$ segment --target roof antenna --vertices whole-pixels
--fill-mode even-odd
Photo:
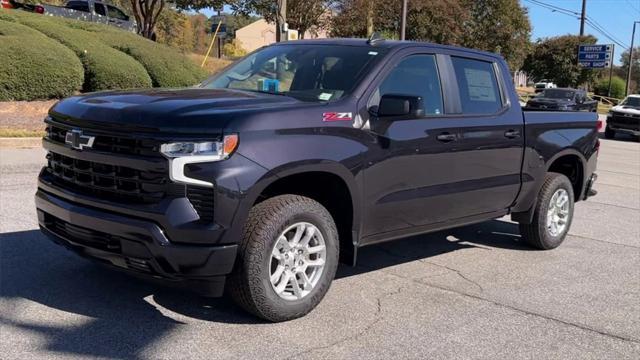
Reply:
[[[369,39],[367,40],[367,44],[374,46],[379,43],[384,42],[385,40],[381,34],[379,32],[375,31],[371,34],[371,35]]]

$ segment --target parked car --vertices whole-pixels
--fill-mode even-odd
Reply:
[[[588,97],[586,91],[577,89],[565,88],[555,88],[553,89],[546,89],[539,95],[529,100],[526,105],[526,109],[566,111],[585,111],[596,112],[597,110],[598,102]]]
[[[457,47],[401,41],[345,39],[324,39],[278,43],[256,51],[195,88],[115,91],[74,96],[55,104],[46,120],[47,134],[43,141],[48,163],[40,173],[35,199],[40,227],[52,240],[82,255],[128,271],[213,296],[220,296],[225,288],[244,309],[269,321],[284,321],[305,315],[321,301],[336,274],[338,259],[355,265],[359,248],[381,242],[494,219],[510,214],[519,224],[523,239],[537,249],[552,249],[562,244],[572,223],[574,203],[592,195],[599,144],[596,114],[581,112],[522,112],[506,61],[500,55]]]
[[[11,1],[9,0],[0,0],[0,8],[6,8],[8,9],[13,8],[13,5]]]
[[[640,94],[628,95],[619,105],[613,107],[609,112],[607,118],[607,125],[605,129],[605,137],[609,139],[614,138],[616,133],[620,132],[630,134],[640,139]]]
[[[118,27],[127,30],[136,32],[136,23],[123,11],[117,7],[101,1],[87,0],[73,0],[67,2],[64,7],[44,4],[35,5],[13,2],[14,7],[44,15],[57,16],[74,19],[106,24]]]
[[[534,91],[537,93],[541,92],[547,89],[557,88],[557,85],[555,84],[551,81],[546,79],[543,79],[538,82],[534,84]]]

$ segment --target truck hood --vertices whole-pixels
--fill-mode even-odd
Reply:
[[[640,115],[640,109],[623,105],[619,105],[611,108],[611,111],[621,113],[631,114],[636,115]]]
[[[277,108],[279,109],[309,106],[310,104],[286,96],[225,89],[159,89],[94,93],[82,96],[71,97],[61,101],[52,108],[49,113],[54,120],[84,128],[124,131],[199,134],[220,134],[229,122],[245,114]]]

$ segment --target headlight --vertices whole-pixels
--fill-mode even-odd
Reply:
[[[171,180],[175,182],[207,186],[212,187],[212,183],[188,177],[184,174],[184,167],[188,164],[207,162],[214,162],[227,159],[236,149],[238,145],[238,135],[233,134],[224,136],[223,141],[207,142],[178,142],[162,144],[160,148],[160,152],[169,159],[170,175]]]

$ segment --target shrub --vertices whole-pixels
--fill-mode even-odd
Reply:
[[[617,76],[613,76],[611,79],[611,92],[610,97],[620,99],[624,98],[625,92],[625,81],[621,78]],[[593,91],[598,95],[604,96],[608,96],[609,84],[609,78],[607,77],[598,81]]]
[[[181,87],[194,85],[206,78],[207,74],[189,59],[185,56],[169,46],[159,44],[130,32],[125,32],[112,27],[99,24],[75,21],[72,26],[90,32],[98,39],[106,44],[131,56],[141,63],[149,74],[153,82],[153,86],[160,87]]]
[[[240,43],[237,39],[234,39],[230,42],[228,42],[224,44],[223,49],[223,54],[228,57],[233,58],[239,58],[244,56],[248,53],[247,52],[244,48],[243,49]]]
[[[128,55],[116,50],[96,39],[95,35],[86,31],[68,26],[71,21],[53,17],[45,17],[33,14],[16,12],[16,19],[21,23],[39,31],[63,44],[75,52],[83,64],[85,73],[83,91],[96,91],[100,90],[148,87],[152,85],[151,79],[142,65]]]
[[[0,100],[4,101],[15,100],[33,100],[66,97],[81,89],[84,77],[82,64],[76,55],[66,47],[34,30],[14,22],[7,21],[15,19],[0,9]]]

